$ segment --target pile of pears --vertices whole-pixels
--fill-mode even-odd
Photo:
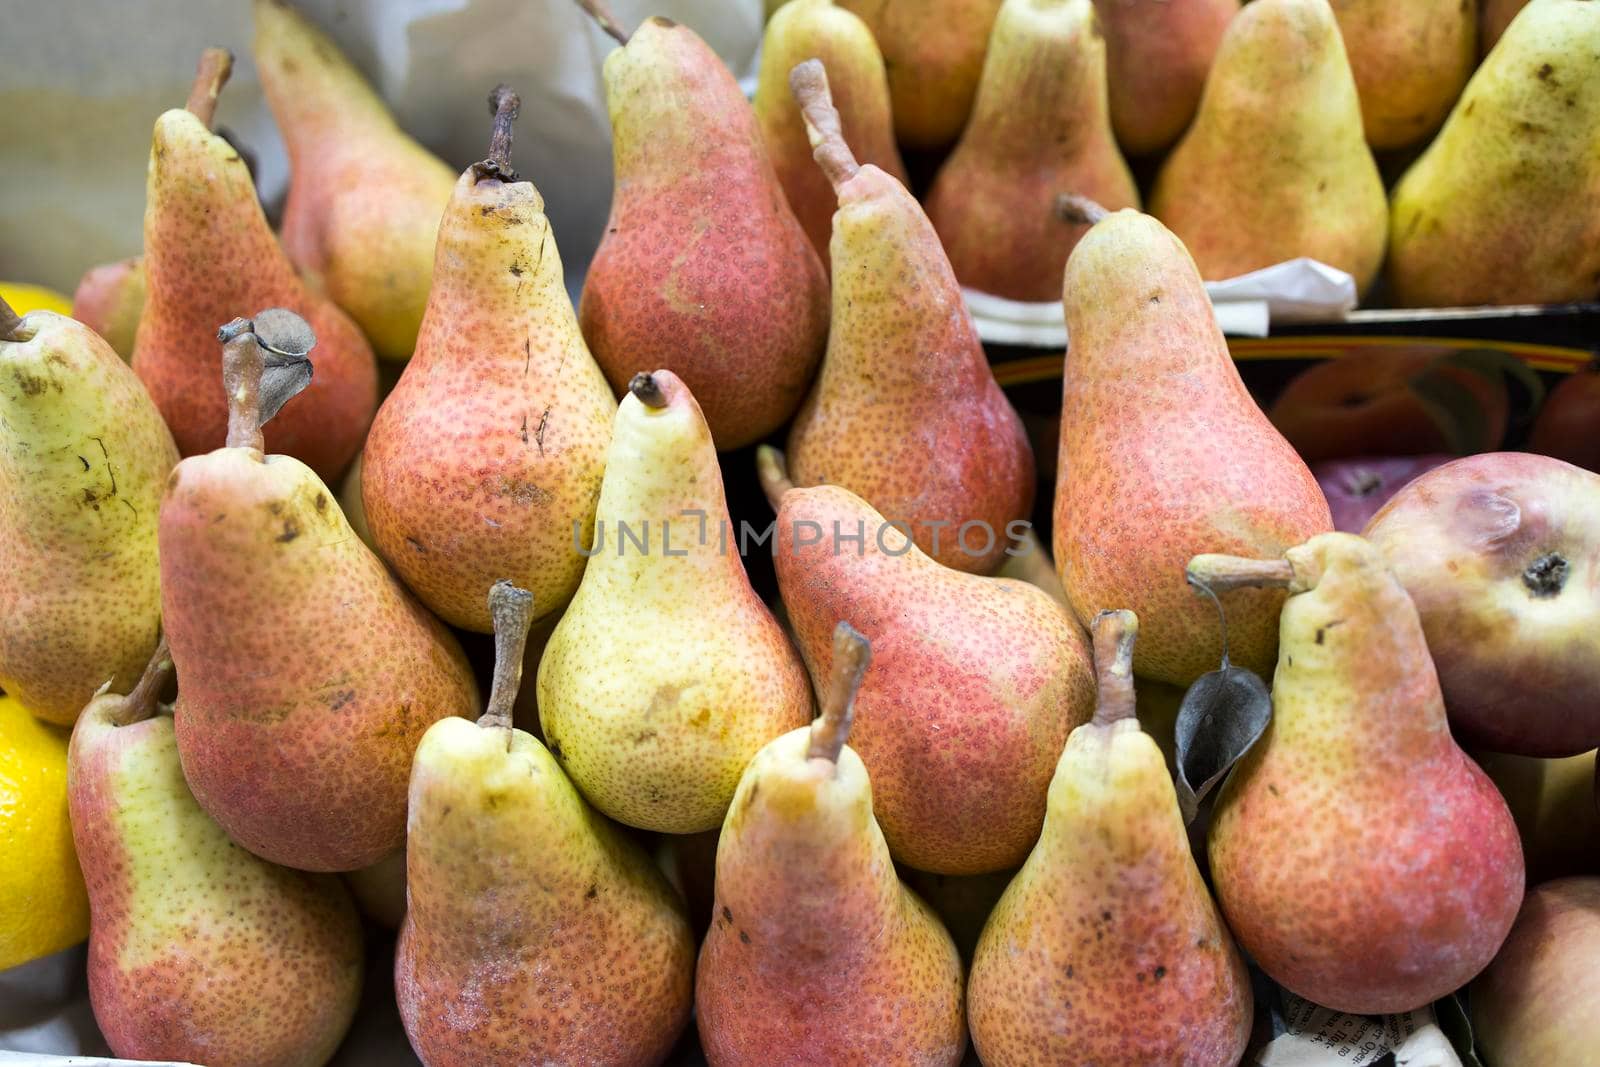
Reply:
[[[211,126],[233,57],[207,49],[186,103],[155,120],[142,257],[96,270],[79,295],[98,323],[0,308],[0,686],[40,718],[70,729],[69,813],[92,912],[87,975],[96,1021],[117,1056],[230,1066],[326,1064],[351,1026],[366,977],[368,932],[395,929],[393,1000],[424,1064],[660,1064],[695,1035],[709,1064],[962,1064],[1237,1065],[1265,1023],[1251,969],[1311,1002],[1354,1014],[1418,1010],[1474,981],[1497,1049],[1541,1048],[1541,1064],[1579,1064],[1594,1048],[1593,1015],[1528,993],[1530,971],[1600,991],[1600,968],[1545,960],[1593,887],[1556,887],[1521,919],[1530,829],[1456,739],[1519,758],[1579,758],[1600,740],[1600,476],[1544,457],[1486,455],[1437,468],[1355,534],[1338,532],[1313,473],[1245,390],[1214,317],[1204,282],[1306,254],[1349,271],[1414,303],[1577,299],[1600,288],[1600,2],[1531,0],[1477,70],[1474,5],[1413,3],[1428,34],[1385,30],[1373,4],[1319,0],[941,0],[940,32],[917,36],[883,5],[791,0],[771,15],[755,103],[693,29],[658,16],[627,29],[596,0],[579,2],[618,45],[603,62],[618,178],[611,216],[575,307],[543,198],[512,161],[521,101],[505,84],[488,93],[487,154],[457,174],[405,135],[333,41],[281,0],[255,0],[257,65],[292,158],[292,193],[274,233],[240,152]],[[1033,444],[987,364],[962,288],[1061,304],[1068,327],[1058,461],[1043,499]],[[1271,714],[1209,777],[1226,779],[1196,820],[1189,756],[1226,747],[1217,669]],[[1373,150],[1412,146],[1443,126],[1397,188],[1391,212]],[[735,522],[725,477],[765,494],[772,523]],[[1124,159],[1172,147],[1147,202]],[[906,161],[952,147],[920,202]],[[773,557],[775,596],[745,567],[757,551]],[[1030,526],[1051,516],[1051,563]]]

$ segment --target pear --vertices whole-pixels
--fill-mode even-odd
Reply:
[[[371,865],[404,844],[406,791],[413,749],[430,723],[445,716],[471,713],[478,699],[472,673],[454,637],[419,605],[353,532],[327,486],[307,466],[289,457],[263,454],[260,424],[263,315],[225,327],[225,393],[231,406],[228,446],[178,463],[161,502],[158,535],[163,620],[181,684],[176,711],[177,741],[185,775],[200,805],[242,846],[267,859],[311,871],[344,871]]]
[[[1479,7],[1480,12],[1478,42],[1480,54],[1486,56],[1495,46],[1509,24],[1523,8],[1528,4],[1529,0],[1480,0]]]
[[[178,458],[172,438],[141,383],[106,342],[81,323],[49,311],[35,311],[20,317],[0,298],[0,588],[0,686],[38,718],[70,726],[103,682],[125,690],[136,681],[157,642],[160,614],[155,518],[164,480]]]
[[[125,360],[131,359],[137,329],[146,297],[146,285],[142,257],[135,257],[96,266],[85,273],[73,296],[72,317],[93,329]]]
[[[391,930],[398,930],[406,910],[405,852],[403,848],[369,866],[343,873],[341,877],[358,909],[363,916],[382,927]]]
[[[129,696],[98,693],[84,709],[73,733],[68,758],[68,795],[76,849],[88,888],[91,918],[87,976],[94,1017],[113,1054],[126,1059],[193,1062],[222,1067],[319,1067],[330,1059],[354,1017],[363,978],[363,949],[358,915],[342,885],[331,875],[312,875],[271,864],[239,848],[199,806],[186,784],[175,743],[173,717],[156,709],[156,697],[172,671],[164,643]]]
[[[1504,797],[1520,832],[1529,884],[1535,884],[1552,878],[1578,874],[1600,874],[1600,817],[1594,787],[1596,776],[1596,751],[1591,751],[1573,756],[1545,759],[1498,753],[1474,754],[1476,759]]]
[[[975,1049],[989,1067],[1038,1063],[1238,1064],[1251,1032],[1252,998],[1246,969],[1193,860],[1177,797],[1159,746],[1139,728],[1131,667],[1138,619],[1129,611],[1107,611],[1096,617],[1092,627],[1099,696],[1093,719],[1071,732],[1049,787],[1049,809],[1040,839],[983,927],[969,979],[968,1012]]]
[[[376,371],[372,351],[354,323],[332,303],[302,283],[265,220],[247,168],[233,146],[208,128],[217,97],[231,67],[231,56],[215,48],[205,52],[188,106],[161,114],[155,125],[144,216],[146,297],[131,362],[171,429],[181,454],[190,456],[221,447],[226,436],[229,404],[217,387],[221,365],[213,335],[242,308],[285,307],[307,318],[320,341],[316,381],[285,408],[268,433],[272,449],[298,458],[326,479],[336,477],[358,451],[376,406]]]
[[[539,740],[512,726],[512,708],[521,678],[526,638],[534,610],[531,593],[502,580],[487,595],[495,626],[495,670],[488,708],[476,723],[451,717],[432,725],[418,746],[411,778],[406,870],[409,904],[396,947],[396,999],[411,1046],[428,1067],[475,1067],[486,1064],[659,1064],[690,1018],[694,946],[681,903],[644,851],[589,807]]]
[[[1494,1067],[1528,1064],[1543,1067],[1586,1067],[1593,1064],[1600,1037],[1595,1006],[1600,999],[1600,975],[1594,963],[1600,956],[1600,878],[1571,877],[1548,882],[1530,891],[1500,954],[1470,989],[1472,1021],[1477,1047]]]
[[[1112,136],[1106,96],[1105,49],[1090,0],[1006,0],[996,18],[972,117],[958,143],[939,171],[926,200],[926,210],[962,286],[1020,301],[1040,302],[1055,300],[1068,254],[1088,227],[1064,221],[1052,208],[1061,192],[1079,194],[1110,209],[1138,208],[1140,195]]]
[[[1254,0],[1230,23],[1217,53],[1193,124],[1163,165],[1150,199],[1150,210],[1184,241],[1207,281],[1230,278],[1298,257],[1309,257],[1349,273],[1362,294],[1370,287],[1383,260],[1389,215],[1382,178],[1364,137],[1358,89],[1328,0]]]
[[[810,727],[793,730],[766,744],[746,768],[718,841],[713,922],[701,949],[696,979],[696,1012],[702,1046],[712,1067],[737,1065],[886,1064],[957,1065],[967,1042],[962,1007],[962,969],[955,945],[932,911],[899,880],[873,813],[872,789],[863,760],[845,744],[851,729],[853,698],[870,661],[871,645],[843,621],[837,626],[820,715]]]
[[[907,148],[926,150],[943,148],[956,139],[967,121],[981,75],[989,34],[1002,0],[921,0],[915,3],[896,3],[889,0],[839,0],[840,4],[858,15],[870,25],[886,61],[897,138]]]
[[[1518,15],[1470,81],[1439,134],[1393,189],[1389,275],[1393,300],[1402,307],[1538,303],[1594,299],[1600,288],[1600,104],[1600,6],[1589,0],[1534,0]]]
[[[374,420],[363,454],[362,495],[367,521],[381,553],[429,609],[454,626],[488,633],[487,590],[505,575],[529,589],[547,612],[559,609],[577,589],[586,562],[576,547],[588,543],[615,406],[609,386],[583,340],[563,279],[562,265],[540,195],[531,182],[518,180],[508,157],[518,97],[503,85],[490,100],[499,107],[490,158],[463,173],[441,224],[435,279],[415,353]]]
[[[428,297],[437,229],[456,180],[450,168],[400,129],[381,99],[330,38],[284,0],[255,0],[253,53],[266,99],[283,134],[291,165],[291,183],[283,214],[282,237],[291,261],[355,320],[381,357],[403,360],[412,353]]]
[[[1196,269],[1181,243],[1155,219],[1123,210],[1096,224],[1074,251],[1066,270],[1064,308],[1071,344],[1065,363],[1063,413],[1054,519],[1054,556],[1066,592],[1080,621],[1088,623],[1100,610],[1126,604],[1139,615],[1144,633],[1134,653],[1139,676],[1183,686],[1217,665],[1221,653],[1215,609],[1189,592],[1182,577],[1183,564],[1197,551],[1216,548],[1269,556],[1332,527],[1328,505],[1310,471],[1257,407],[1239,377]],[[1265,674],[1273,661],[1281,593],[1257,590],[1229,600],[1228,639],[1234,662]]]
[[[1477,64],[1477,0],[1332,0],[1334,10],[1359,93],[1366,137],[1373,149],[1388,150],[1407,147],[1430,135],[1442,122]]]
[[[1142,157],[1167,148],[1183,133],[1196,111],[1210,67],[1227,25],[1240,9],[1240,0],[1094,0],[1106,44],[1109,102],[1113,128],[1123,151]]]
[[[916,545],[945,566],[988,573],[1001,561],[1010,524],[1028,518],[1034,493],[1033,454],[1019,419],[995,381],[948,260],[925,213],[904,186],[872,164],[858,165],[842,136],[822,65],[812,60],[797,66],[790,77],[821,167],[834,186],[839,202],[832,241],[834,311],[823,368],[788,435],[792,477],[798,485],[835,484],[851,489],[887,517],[907,522]]]
[[[611,818],[648,830],[685,834],[714,828],[723,818],[745,765],[768,740],[809,720],[812,695],[799,657],[767,607],[752,589],[731,533],[721,474],[707,424],[686,384],[669,370],[636,376],[618,409],[583,583],[552,634],[538,668],[538,711],[547,745],[588,800]]]
[[[758,84],[753,107],[765,147],[793,210],[826,268],[829,263],[829,249],[836,198],[831,185],[814,162],[805,126],[789,87],[789,75],[795,64],[817,57],[828,69],[847,140],[856,147],[862,158],[909,186],[908,179],[894,137],[884,62],[870,29],[854,14],[830,0],[796,0],[772,17],[763,36]]]
[[[1354,534],[1328,532],[1265,562],[1225,556],[1199,556],[1189,564],[1190,576],[1218,593],[1245,583],[1287,587],[1270,726],[1234,769],[1217,800],[1209,835],[1210,871],[1224,913],[1242,948],[1274,981],[1316,1004],[1351,1014],[1395,1014],[1419,1008],[1465,984],[1492,959],[1514,920],[1523,892],[1524,866],[1516,826],[1494,784],[1451,738],[1436,676],[1415,607],[1375,546]]]
[[[681,376],[700,399],[719,449],[733,449],[765,437],[789,420],[803,397],[820,358],[828,327],[829,299],[826,273],[779,184],[753,112],[733,76],[702,39],[687,27],[657,16],[645,21],[629,39],[609,19],[601,23],[625,44],[607,57],[603,68],[612,130],[616,182],[609,222],[585,278],[579,309],[583,333],[615,391],[623,392],[634,375],[665,366]]]
[[[1024,582],[966,574],[936,563],[859,497],[837,486],[794,489],[784,482],[777,453],[763,448],[758,461],[778,516],[774,546],[779,587],[799,646],[819,693],[828,677],[833,622],[848,618],[875,644],[877,665],[859,694],[853,745],[875,780],[874,813],[897,862],[941,874],[974,874],[1018,867],[1039,835],[1051,773],[1067,735],[1093,712],[1093,670],[1087,641],[1069,613],[1046,593]]]

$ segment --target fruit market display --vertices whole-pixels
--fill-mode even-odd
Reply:
[[[254,58],[292,166],[281,226],[268,221],[241,150],[212,127],[233,55],[207,48],[185,105],[154,116],[142,250],[87,270],[74,298],[18,283],[0,286],[0,971],[87,943],[87,993],[111,1054],[228,1067],[322,1067],[346,1040],[366,987],[380,984],[424,1065],[1056,1065],[1228,1067],[1257,1061],[1279,996],[1369,1016],[1451,1008],[1457,1049],[1485,1067],[1593,1067],[1600,1049],[1600,361],[1551,385],[1516,360],[1427,342],[1310,366],[1261,402],[1235,365],[1204,284],[1304,256],[1347,271],[1369,304],[1428,308],[1600,299],[1600,0],[979,0],[771,2],[754,101],[693,28],[659,16],[626,27],[598,0],[576,0],[614,44],[602,67],[617,173],[611,216],[575,306],[544,198],[515,164],[515,136],[539,129],[512,86],[486,86],[485,156],[457,171],[410,137],[327,34],[284,0],[254,0]],[[993,371],[962,291],[1061,307],[1067,327],[1058,441],[1020,416]]]

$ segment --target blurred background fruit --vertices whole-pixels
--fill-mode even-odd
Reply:
[[[0,281],[0,296],[19,316],[35,310],[48,310],[64,315],[72,315],[72,299],[52,289],[27,283]]]

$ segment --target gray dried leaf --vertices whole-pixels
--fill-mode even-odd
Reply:
[[[313,366],[308,354],[316,343],[314,332],[302,317],[285,308],[270,308],[253,317],[253,331],[263,351],[263,370],[260,391],[261,422],[265,424],[291,399],[312,383]]]
[[[1221,669],[1201,676],[1187,689],[1177,716],[1175,730],[1178,798],[1186,826],[1192,822],[1204,797],[1250,749],[1270,722],[1272,710],[1271,697],[1263,680],[1252,671],[1229,664],[1225,657]]]

